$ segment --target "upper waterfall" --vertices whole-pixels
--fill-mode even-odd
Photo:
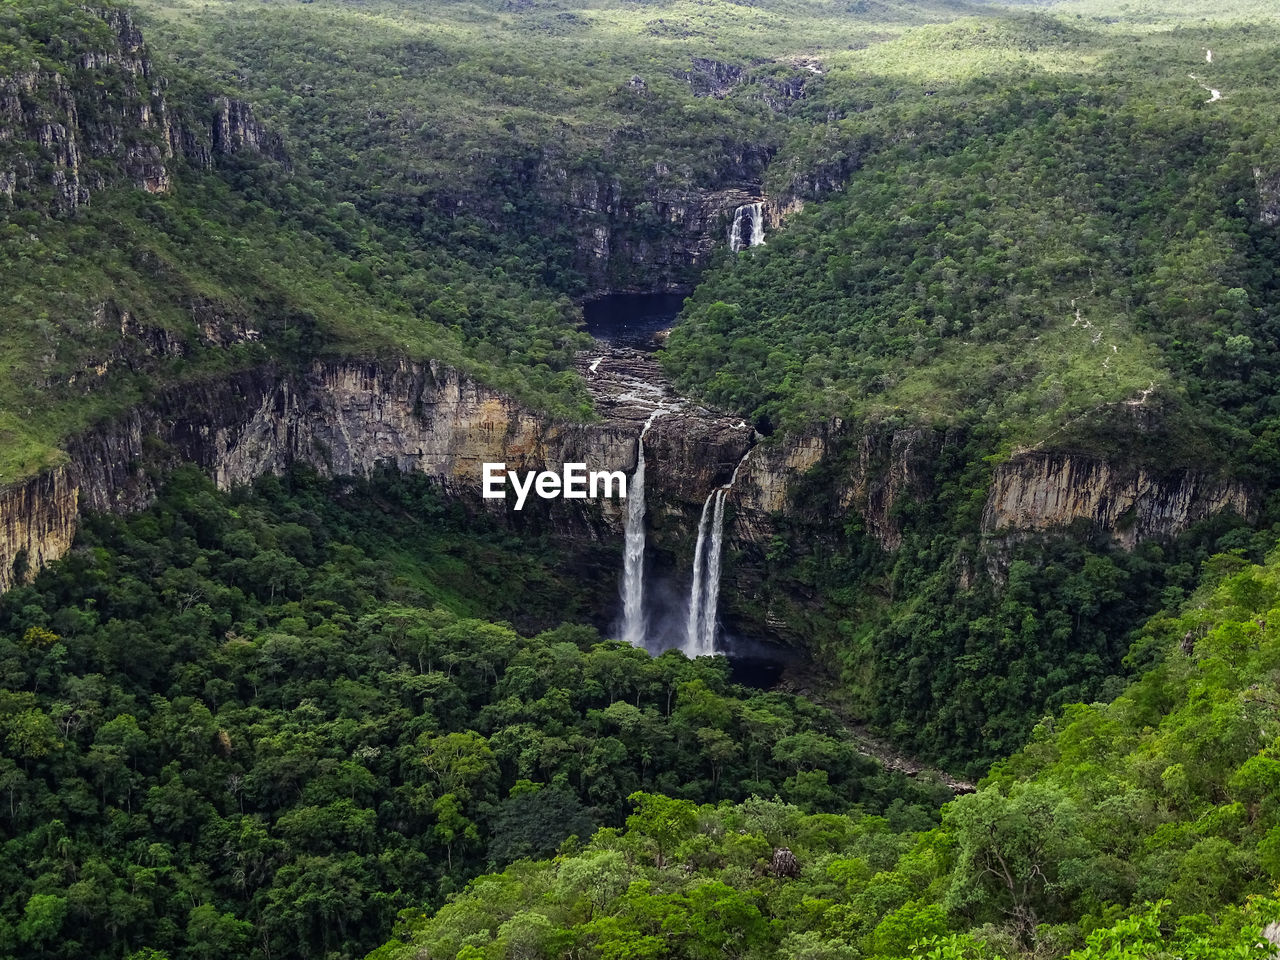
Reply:
[[[764,244],[763,201],[759,201],[736,207],[729,237],[730,250],[736,253],[748,247],[760,246]],[[748,228],[744,231],[744,225]]]

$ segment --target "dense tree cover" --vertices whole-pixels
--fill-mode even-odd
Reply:
[[[569,296],[585,289],[565,211],[604,202],[587,227],[607,226],[636,250],[639,272],[675,269],[661,256],[671,225],[653,198],[697,187],[741,186],[745,170],[764,171],[766,193],[818,199],[749,255],[726,259],[695,295],[666,357],[684,388],[792,430],[838,415],[886,430],[905,423],[955,427],[962,439],[936,474],[936,501],[906,520],[906,545],[891,566],[854,530],[826,556],[798,542],[773,550],[765,574],[780,595],[819,585],[823,610],[791,609],[830,664],[844,667],[860,716],[932,756],[979,766],[1016,746],[1043,710],[1113,690],[1128,630],[1192,574],[1203,545],[1124,557],[1100,544],[1062,548],[1048,570],[1015,566],[1006,589],[961,589],[991,462],[1020,441],[1095,452],[1115,445],[1162,466],[1186,458],[1228,466],[1267,487],[1275,484],[1275,234],[1262,223],[1253,166],[1270,169],[1275,152],[1266,111],[1276,84],[1271,23],[1162,32],[1063,16],[986,11],[973,17],[930,5],[771,2],[754,5],[437,3],[427,12],[400,4],[146,2],[171,105],[200,117],[215,93],[245,95],[286,139],[292,166],[237,158],[209,177],[181,170],[171,197],[105,191],[73,219],[54,223],[18,203],[0,238],[9,302],[0,304],[7,376],[0,379],[0,479],[56,463],[58,440],[178,379],[274,359],[300,364],[320,353],[428,356],[458,365],[559,417],[590,417],[584,386],[568,367],[583,340]],[[92,26],[93,14],[60,2],[5,7],[7,33],[81,84],[73,54],[102,38],[50,35],[51,17]],[[122,349],[113,326],[87,320],[108,300],[186,345],[180,358]],[[195,304],[259,330],[260,343],[205,343],[192,318]],[[1227,99],[1209,105],[1187,72],[1205,71],[1201,42],[1217,47]],[[713,90],[717,70],[742,70],[742,81]],[[715,55],[720,65],[698,74],[692,58]],[[799,70],[804,96],[780,95]],[[1141,20],[1160,12],[1139,3],[1128,14]]]
[[[0,602],[0,829],[7,868],[0,879],[0,952],[69,957],[115,957],[146,946],[175,958],[355,956],[386,938],[395,911],[445,894],[484,867],[554,853],[564,840],[622,822],[630,793],[661,790],[681,804],[774,793],[806,810],[865,808],[903,826],[926,822],[945,789],[914,784],[854,752],[834,715],[800,698],[733,687],[723,658],[690,662],[674,651],[657,659],[582,627],[562,626],[526,639],[509,627],[454,612],[479,603],[492,611],[528,606],[545,619],[568,610],[568,588],[531,558],[502,561],[503,535],[449,513],[423,484],[393,477],[357,487],[335,504],[332,488],[305,477],[227,499],[195,474],[183,473],[152,510],[129,518],[91,517],[73,554]]]
[[[617,258],[606,281],[618,288],[694,282],[693,265],[674,262],[665,248],[677,233],[665,206],[691,191],[746,186],[759,179],[769,156],[780,146],[790,106],[777,84],[797,78],[796,56],[841,51],[912,23],[953,17],[945,5],[880,3],[860,12],[808,0],[724,6],[675,0],[641,4],[610,2],[507,3],[442,0],[424,8],[398,2],[277,4],[143,0],[157,43],[179,63],[199,75],[227,77],[288,135],[309,175],[325,179],[374,219],[424,246],[443,244],[461,256],[578,295],[585,289],[584,233],[601,228],[607,247],[632,246],[639,256]],[[724,75],[698,74],[694,58],[718,60]],[[742,71],[744,83],[727,80],[729,71]]]
[[[900,548],[888,553],[868,534],[860,516],[845,513],[837,501],[844,479],[859,469],[859,443],[837,447],[796,486],[794,518],[776,517],[777,533],[764,551],[748,546],[726,552],[729,574],[751,585],[724,595],[738,624],[781,618],[842,681],[826,695],[917,756],[935,758],[947,768],[979,778],[993,761],[1021,747],[1038,719],[1070,702],[1112,698],[1133,675],[1124,660],[1135,632],[1150,615],[1181,602],[1199,580],[1204,561],[1226,551],[1261,561],[1280,531],[1273,523],[1254,530],[1232,512],[1194,525],[1177,539],[1122,549],[1109,534],[1080,521],[1067,531],[1007,538],[977,535],[989,487],[989,466],[979,460],[981,446],[951,437],[925,469],[929,498],[899,504],[894,513],[903,533]],[[815,538],[807,515],[842,517],[840,525]]]
[[[896,831],[883,817],[811,814],[777,799],[701,805],[638,793],[625,830],[602,829],[585,848],[478,879],[437,912],[406,911],[398,937],[373,955],[380,960],[399,958],[615,957],[970,958],[1069,956],[1073,958],[1266,957],[1275,949],[1261,934],[1280,919],[1280,902],[1265,898],[1280,882],[1280,762],[1273,756],[1280,727],[1274,683],[1280,663],[1280,552],[1258,567],[1226,554],[1216,559],[1208,583],[1180,608],[1152,618],[1131,655],[1146,673],[1111,704],[1075,705],[1039,725],[1029,746],[998,766],[977,792],[947,803],[940,826]]]
[[[1170,460],[1215,448],[1270,465],[1269,454],[1252,448],[1274,415],[1277,235],[1260,220],[1254,167],[1270,163],[1264,118],[1168,105],[1166,85],[1136,86],[1132,72],[1118,70],[1101,78],[1047,75],[1018,81],[976,80],[962,88],[968,109],[956,116],[953,101],[909,100],[845,120],[844,136],[868,153],[841,196],[795,218],[763,248],[728,260],[700,286],[668,344],[667,364],[684,386],[768,422],[804,426],[831,416],[962,424],[989,433],[992,449],[1054,437],[1057,444],[1088,443],[1101,420],[1133,418],[1123,402],[1143,395],[1179,442],[1160,435],[1158,453]]]
[[[297,363],[325,354],[427,358],[451,363],[555,416],[583,419],[592,415],[582,383],[569,369],[574,352],[587,342],[575,328],[580,313],[565,296],[491,250],[480,261],[463,259],[438,230],[424,243],[372,221],[330,183],[294,174],[295,161],[244,152],[219,158],[214,172],[198,171],[176,159],[167,161],[172,180],[168,194],[143,193],[125,177],[125,156],[136,143],[152,149],[158,132],[138,126],[135,113],[160,109],[118,60],[118,40],[100,17],[112,3],[93,8],[54,0],[37,4],[4,4],[0,36],[11,39],[24,71],[41,71],[14,103],[18,116],[43,114],[67,127],[77,115],[92,133],[79,174],[94,189],[88,203],[71,214],[52,216],[56,167],[31,130],[7,122],[0,144],[0,183],[25,164],[35,169],[31,187],[0,195],[0,263],[6,279],[0,301],[6,373],[0,380],[0,481],[25,476],[57,460],[59,443],[100,419],[138,402],[161,385],[271,359]],[[193,77],[165,91],[171,121],[197,131],[210,121],[214,97],[227,91],[212,78]],[[130,330],[105,321],[109,308],[131,315]],[[149,67],[162,75],[168,63]]]
[[[785,190],[807,157],[855,169],[841,192],[794,215],[758,249],[722,259],[691,297],[663,355],[681,387],[754,417],[758,426],[791,434],[845,424],[790,506],[795,513],[841,512],[823,491],[859,465],[860,447],[906,427],[939,437],[937,456],[924,469],[922,503],[899,503],[902,548],[884,558],[852,519],[820,546],[783,533],[765,558],[769,606],[785,605],[856,691],[856,711],[916,750],[977,767],[1019,746],[1036,716],[1072,700],[1113,694],[1131,630],[1190,582],[1205,554],[1251,544],[1244,535],[1204,529],[1187,540],[1122,554],[1086,528],[1068,533],[1075,542],[988,543],[979,533],[993,466],[1016,450],[1063,450],[1171,474],[1204,464],[1249,479],[1260,492],[1276,489],[1278,257],[1276,227],[1263,221],[1258,175],[1278,168],[1269,105],[1277,99],[1273,24],[1133,34],[1124,50],[1107,44],[1113,34],[1085,21],[1038,15],[994,23],[970,21],[922,29],[877,49],[891,76],[834,69],[803,109],[829,118],[825,126],[797,127],[770,171],[770,186]],[[1188,71],[1238,94],[1210,105]],[[825,602],[809,612],[785,599],[816,589]],[[760,617],[753,598],[737,608],[747,623]],[[983,72],[998,52],[1024,59]],[[900,61],[913,52],[926,59],[914,72]],[[1218,64],[1205,64],[1204,45],[1217,50]]]

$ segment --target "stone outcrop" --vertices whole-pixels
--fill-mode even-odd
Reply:
[[[899,507],[907,502],[925,502],[936,490],[939,457],[947,446],[960,440],[950,432],[925,428],[871,429],[851,438],[838,420],[822,431],[761,445],[747,462],[737,485],[738,533],[744,539],[764,544],[775,530],[771,517],[781,514],[820,525],[823,511],[836,516],[857,512],[867,534],[888,552],[901,546],[903,531]],[[1089,457],[1047,453],[1022,454],[994,470],[980,531],[991,539],[1061,529],[1081,520],[1110,535],[1127,550],[1146,540],[1175,537],[1195,522],[1228,510],[1250,519],[1257,509],[1248,486],[1191,469],[1160,473]]]
[[[37,571],[66,553],[70,548],[76,531],[78,514],[77,489],[71,470],[64,466],[59,466],[21,483],[0,491],[0,587],[5,590],[17,580]]]
[[[748,461],[738,482],[739,519],[745,538],[763,543],[773,534],[772,516],[785,513],[820,525],[825,521],[820,513],[843,515],[853,511],[862,518],[866,532],[885,550],[895,550],[901,545],[902,531],[895,507],[906,499],[924,500],[932,489],[936,457],[947,439],[944,432],[924,428],[868,430],[856,437],[850,437],[844,424],[837,420],[821,431],[761,446]],[[804,485],[818,483],[822,490],[808,491]],[[821,480],[813,477],[814,468],[821,468]]]
[[[618,178],[578,172],[552,161],[541,165],[534,186],[546,196],[564,196],[565,214],[573,226],[576,239],[575,267],[590,278],[595,292],[687,290],[716,249],[726,245],[735,208],[759,199],[760,182],[772,150],[744,146],[741,151],[726,158],[716,186],[690,186],[659,163],[638,193],[625,190]]]
[[[1197,471],[1177,471],[1159,475],[1143,468],[1119,466],[1103,460],[1065,454],[1037,453],[1020,455],[996,468],[982,520],[982,532],[995,535],[1061,528],[1080,520],[1109,533],[1127,549],[1144,541],[1176,535],[1194,523],[1227,509],[1248,518],[1255,511],[1248,489],[1239,482],[1215,478]]]
[[[1280,173],[1269,173],[1260,168],[1255,167],[1253,172],[1259,201],[1259,221],[1266,226],[1275,226],[1280,223]]]
[[[633,472],[640,429],[657,407],[665,408],[645,438],[649,497],[670,548],[691,537],[705,498],[743,463],[731,495],[734,519],[727,536],[757,549],[769,544],[781,515],[823,536],[852,512],[861,517],[864,531],[888,552],[900,547],[903,535],[900,506],[932,497],[946,446],[959,440],[946,431],[923,428],[852,431],[838,420],[808,435],[764,441],[744,422],[677,398],[650,354],[615,346],[603,358],[582,355],[578,365],[593,394],[601,419],[587,424],[553,421],[454,369],[435,363],[318,360],[302,371],[267,366],[166,391],[120,419],[104,423],[68,444],[66,463],[0,491],[0,590],[66,553],[74,536],[78,509],[123,513],[144,508],[154,498],[158,479],[179,463],[197,464],[223,489],[296,465],[309,465],[326,476],[368,475],[383,464],[432,477],[451,495],[511,518],[508,503],[480,499],[482,463],[503,461],[514,471],[585,462],[593,469]],[[996,468],[981,525],[991,540],[1089,523],[1129,548],[1145,540],[1174,536],[1192,523],[1227,509],[1249,517],[1255,508],[1245,486],[1192,471],[1159,474],[1079,456],[1030,452]],[[556,502],[540,514],[563,535],[594,540],[620,536],[624,519],[621,501]],[[127,330],[130,315],[116,310],[103,320]]]

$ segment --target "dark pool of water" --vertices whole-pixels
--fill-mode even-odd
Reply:
[[[643,349],[655,349],[658,345],[655,335],[660,331],[668,329],[673,325],[685,298],[677,294],[614,294],[584,303],[583,310],[586,329],[594,338],[603,342],[639,347]]]
[[[724,641],[725,650],[729,663],[733,682],[766,691],[777,686],[787,667],[796,661],[799,655],[792,649],[776,644],[745,638],[729,638]]]
[[[731,655],[729,659],[731,680],[735,683],[761,690],[770,690],[777,686],[781,679],[786,666],[785,662],[751,657],[735,657]]]

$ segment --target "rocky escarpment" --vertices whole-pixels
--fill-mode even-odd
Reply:
[[[738,151],[727,157],[711,185],[690,185],[683,176],[658,162],[639,189],[625,187],[619,177],[577,170],[552,159],[543,163],[537,175],[537,188],[549,196],[562,195],[575,238],[574,267],[587,277],[594,293],[629,291],[682,290],[690,288],[716,248],[726,244],[735,208],[760,199],[760,182],[773,150],[744,144]]]
[[[776,529],[772,518],[782,515],[820,525],[824,516],[858,514],[866,534],[888,552],[899,548],[904,533],[901,506],[928,501],[943,480],[937,474],[948,447],[963,441],[958,431],[916,428],[865,431],[851,437],[847,426],[837,421],[820,431],[761,446],[751,457],[737,484],[738,534],[745,540],[764,544]],[[1081,520],[1109,536],[1127,550],[1146,540],[1172,538],[1200,520],[1228,510],[1250,519],[1257,509],[1247,485],[1194,470],[1154,471],[1097,458],[1037,452],[1020,455],[996,468],[987,495],[980,532],[990,540],[1061,529]]]
[[[211,167],[217,158],[247,152],[288,162],[280,140],[260,126],[247,103],[216,97],[198,114],[176,115],[164,97],[165,82],[154,74],[141,34],[126,10],[108,8],[82,12],[85,17],[98,17],[106,28],[103,39],[70,60],[63,58],[56,65],[33,60],[27,68],[0,77],[0,196],[10,204],[67,213],[89,202],[92,193],[114,183],[126,183],[155,194],[170,191],[175,162],[185,162],[201,170]]]
[[[783,216],[797,208],[798,191],[787,191],[776,200],[767,201],[761,186],[778,147],[780,129],[763,140],[736,139],[732,130],[708,147],[695,172],[687,160],[661,159],[637,170],[611,154],[629,155],[634,130],[606,149],[602,163],[587,167],[548,150],[529,171],[518,173],[526,192],[562,208],[559,217],[570,225],[575,241],[574,268],[587,278],[591,293],[689,289],[716,249],[726,244],[735,209],[741,205],[766,200],[766,231],[779,224]],[[822,70],[815,61],[760,62],[745,66],[694,56],[688,69],[675,73],[695,97],[737,97],[761,101],[780,116],[806,97],[810,87],[821,80]],[[805,196],[812,197],[843,185],[833,181],[840,171],[797,174]],[[635,75],[623,84],[618,96],[640,102],[655,96],[645,78]],[[449,198],[447,204],[470,208],[482,198]]]
[[[70,549],[79,508],[122,513],[143,508],[154,498],[157,480],[179,463],[195,463],[224,488],[304,463],[329,476],[367,475],[383,464],[433,477],[449,494],[514,518],[510,503],[480,499],[482,464],[497,461],[521,471],[582,461],[594,469],[633,472],[640,428],[660,408],[646,439],[649,498],[668,550],[688,547],[704,500],[742,465],[732,492],[733,520],[725,535],[756,550],[768,544],[782,516],[821,535],[852,513],[860,517],[866,534],[888,552],[903,543],[902,506],[934,496],[948,446],[962,441],[953,431],[918,428],[854,432],[838,420],[806,436],[763,442],[747,424],[679,398],[661,376],[652,355],[616,346],[601,356],[582,355],[578,364],[594,395],[601,420],[586,424],[554,422],[452,368],[437,363],[318,361],[298,372],[267,366],[167,391],[147,404],[70,442],[64,464],[0,491],[0,590],[40,568]],[[994,471],[981,530],[994,540],[1063,527],[1082,520],[1110,533],[1124,547],[1177,534],[1196,521],[1228,509],[1249,517],[1255,508],[1245,486],[1190,471],[1160,474],[1077,456],[1029,453],[1003,464]],[[531,511],[566,536],[596,540],[621,536],[623,518],[621,501],[557,502]]]
[[[154,497],[160,477],[182,462],[199,466],[224,488],[303,463],[326,475],[368,475],[383,464],[433,477],[452,495],[510,516],[511,502],[481,500],[482,464],[503,461],[513,470],[559,468],[564,462],[584,462],[592,469],[633,471],[640,428],[656,405],[674,401],[663,388],[641,383],[639,373],[597,370],[593,380],[605,414],[601,422],[582,424],[553,422],[458,371],[436,363],[316,362],[302,372],[265,367],[168,391],[124,417],[102,425],[68,444],[66,464],[0,491],[0,589],[6,589],[66,552],[73,539],[78,509],[123,513],[144,508]],[[700,498],[747,449],[753,439],[740,421],[703,410],[678,410],[649,436],[664,465],[650,480],[657,497],[677,501],[696,488]],[[621,535],[622,501],[602,500],[582,503],[559,500],[542,509],[543,520],[569,536],[597,538]]]
[[[1268,172],[1258,167],[1254,167],[1254,174],[1259,204],[1258,217],[1260,222],[1267,226],[1275,226],[1280,223],[1280,173]]]
[[[745,539],[764,544],[775,530],[774,518],[783,514],[820,526],[830,523],[831,515],[858,514],[868,535],[886,550],[896,550],[901,544],[903,531],[896,507],[906,500],[923,501],[933,490],[938,457],[945,444],[956,442],[957,436],[946,431],[921,428],[864,431],[855,437],[843,422],[836,420],[822,430],[760,447],[748,462],[738,483],[739,522]]]
[[[1192,470],[1159,474],[1142,468],[1120,466],[1103,460],[1063,454],[1033,453],[1019,456],[997,467],[981,522],[984,533],[995,535],[1062,528],[1080,519],[1112,536],[1127,549],[1143,541],[1174,536],[1196,522],[1228,509],[1248,519],[1255,509],[1248,489],[1239,482],[1221,479]]]

